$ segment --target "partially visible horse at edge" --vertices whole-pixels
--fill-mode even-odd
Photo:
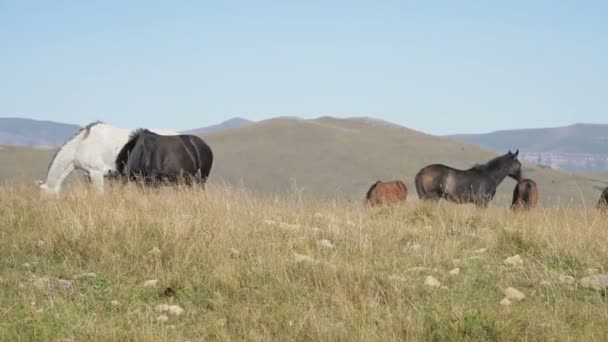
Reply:
[[[608,187],[604,189],[601,195],[597,205],[597,209],[602,210],[608,211]]]
[[[118,173],[129,181],[142,181],[144,185],[158,185],[162,183],[168,183],[177,184],[182,181],[187,185],[197,184],[204,185],[209,175],[213,162],[213,154],[211,148],[200,138],[194,135],[182,135],[166,136],[160,135],[145,129],[139,129],[132,133],[128,141],[117,155],[115,162]]]
[[[46,181],[39,180],[35,181],[42,191],[49,193],[56,194],[60,192],[64,181],[73,170],[81,170],[85,172],[96,189],[100,192],[104,192],[104,177],[111,178],[116,169],[115,159],[122,147],[126,144],[133,129],[118,128],[98,121],[86,125],[66,141],[56,152],[49,165]],[[155,129],[152,131],[166,135],[177,135],[176,131]]]
[[[518,149],[515,153],[509,152],[493,159],[484,164],[478,164],[467,170],[460,170],[441,164],[434,164],[425,167],[418,172],[415,178],[415,184],[418,195],[421,200],[428,200],[437,201],[444,199],[457,203],[472,203],[481,207],[486,207],[493,198],[500,183],[508,176],[516,180],[521,180],[521,164],[517,158],[519,152]]]
[[[393,181],[387,182],[378,181],[371,186],[366,195],[365,199],[367,204],[371,206],[393,204],[404,201],[406,201],[408,192],[407,186],[401,181],[397,180]]]
[[[521,179],[515,187],[513,193],[513,197],[511,207],[511,209],[515,211],[524,210],[528,210],[536,207],[539,197],[538,188],[536,182],[530,179],[524,178],[526,179]]]

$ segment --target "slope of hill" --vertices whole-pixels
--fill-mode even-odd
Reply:
[[[183,133],[196,134],[201,134],[211,132],[220,131],[228,129],[237,128],[245,126],[254,122],[247,119],[237,117],[222,122],[218,124],[210,126],[199,128],[194,129],[186,131]]]
[[[27,146],[41,145],[46,146],[58,146],[62,144],[81,127],[77,125],[60,123],[57,122],[18,118],[0,118],[0,145]]]
[[[485,134],[465,134],[448,136],[453,140],[475,144],[496,151],[501,151],[506,149],[518,147],[522,151],[524,159],[538,164],[549,165],[555,168],[573,171],[608,171],[608,125],[596,124],[577,124],[565,127],[498,131]]]
[[[270,193],[295,193],[306,197],[329,198],[344,198],[360,202],[371,184],[377,180],[402,179],[410,189],[409,200],[417,199],[413,181],[415,174],[426,165],[439,162],[459,168],[467,168],[476,163],[491,159],[496,154],[475,146],[428,135],[384,122],[364,118],[358,119],[338,119],[325,117],[313,120],[305,120],[290,118],[278,118],[264,121],[238,128],[202,134],[213,150],[215,159],[210,178],[211,183],[225,183],[244,186],[257,192]],[[575,176],[549,169],[525,165],[524,174],[538,182],[541,194],[541,201],[546,205],[558,204],[579,206],[585,201],[587,205],[594,205],[602,189],[608,185],[607,181],[592,177]],[[50,159],[54,151],[38,151],[25,148],[8,147],[0,150],[0,178],[12,180],[16,177],[30,180],[44,177]],[[507,178],[499,188],[496,205],[504,205],[510,198],[515,182]]]

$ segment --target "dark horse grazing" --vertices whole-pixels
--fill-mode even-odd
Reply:
[[[192,135],[180,135],[166,136],[157,134],[145,129],[139,129],[132,133],[128,141],[117,155],[116,166],[118,173],[129,180],[141,179],[145,184],[158,184],[158,182],[177,183],[182,179],[190,186],[193,182],[203,186],[209,175],[213,161],[213,155],[209,146],[199,137]]]
[[[537,206],[539,196],[536,182],[530,179],[521,179],[516,186],[513,193],[513,198],[511,208],[513,210],[518,210],[531,209]]]
[[[472,203],[485,208],[495,195],[497,186],[508,176],[517,180],[521,179],[521,163],[517,160],[518,150],[514,154],[510,151],[506,154],[495,158],[484,164],[476,165],[467,170],[460,170],[441,164],[435,164],[427,166],[418,172],[415,178],[415,182],[418,195],[421,200],[432,200],[437,201],[443,198],[458,203]]]
[[[405,184],[398,180],[394,180],[396,181],[384,182],[378,181],[374,184],[370,188],[366,195],[366,202],[371,206],[381,205],[388,204],[393,204],[401,201],[405,201],[407,197],[408,190]]]
[[[608,187],[604,189],[600,197],[600,200],[598,201],[597,208],[601,210],[608,210]]]

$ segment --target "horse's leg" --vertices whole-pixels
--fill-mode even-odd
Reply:
[[[89,171],[89,175],[92,183],[97,190],[101,193],[105,192],[104,191],[104,175],[103,171],[91,170],[93,171]]]

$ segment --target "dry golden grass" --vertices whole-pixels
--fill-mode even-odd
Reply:
[[[335,201],[303,201],[298,195],[279,197],[252,195],[241,189],[212,186],[207,191],[162,189],[141,191],[116,187],[102,196],[84,187],[74,187],[58,198],[40,195],[33,187],[11,186],[0,189],[0,336],[9,341],[31,340],[150,341],[247,340],[258,341],[321,340],[364,341],[524,340],[537,341],[560,340],[602,341],[608,330],[608,303],[603,294],[559,282],[560,275],[585,276],[591,267],[603,272],[608,262],[607,219],[593,210],[547,209],[517,216],[500,207],[480,210],[468,206],[409,204],[391,208],[366,209],[362,205]],[[178,304],[186,310],[182,316],[168,315],[168,322],[157,321],[156,304]],[[510,285],[526,294],[526,299],[507,308],[499,304]],[[503,259],[518,254],[525,260],[522,267],[504,266]],[[427,275],[437,278],[443,287],[434,289],[423,285]],[[175,297],[165,298],[161,294],[167,286],[175,289]],[[156,288],[141,286],[148,279],[160,280]],[[74,276],[94,271],[96,277],[78,279]],[[323,247],[319,240],[329,240],[334,248]],[[448,271],[459,266],[460,275],[448,275]],[[70,287],[57,279],[73,281]]]

